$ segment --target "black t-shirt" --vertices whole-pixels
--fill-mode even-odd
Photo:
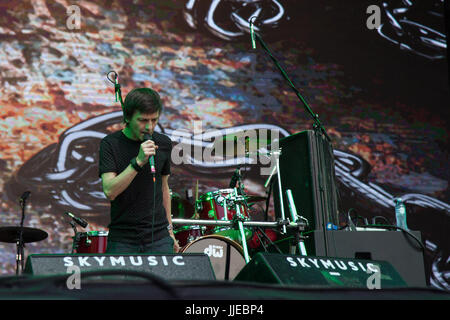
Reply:
[[[109,230],[108,239],[114,241],[126,242],[135,244],[148,243],[152,241],[152,223],[154,218],[153,242],[170,235],[167,230],[168,222],[162,199],[162,176],[170,174],[170,159],[172,144],[170,138],[154,131],[153,140],[158,147],[155,157],[156,181],[156,194],[153,193],[154,186],[149,163],[146,164],[133,180],[128,187],[111,202],[111,221],[108,226]],[[114,172],[118,175],[127,168],[132,158],[137,156],[142,141],[135,141],[128,138],[120,130],[104,137],[100,144],[99,176],[107,172]],[[152,210],[155,196],[155,214]]]

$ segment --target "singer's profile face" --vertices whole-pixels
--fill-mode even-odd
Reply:
[[[148,133],[153,134],[155,128],[158,122],[160,116],[159,112],[148,114],[150,113],[142,113],[136,110],[123,131],[125,135],[129,138],[133,140],[140,141],[144,141],[144,134]]]

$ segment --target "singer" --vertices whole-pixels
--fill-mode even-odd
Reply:
[[[170,138],[154,131],[163,109],[159,94],[150,88],[138,88],[131,91],[127,96],[123,104],[125,128],[105,136],[100,143],[99,170],[104,193],[111,203],[107,253],[171,253],[179,251],[179,247],[173,233],[171,219],[171,201],[168,182],[170,171],[170,158],[172,146]],[[154,163],[155,172],[153,176],[149,162]]]

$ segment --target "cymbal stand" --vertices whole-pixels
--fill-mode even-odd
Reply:
[[[16,275],[19,275],[19,268],[20,266],[20,271],[23,272],[24,266],[24,249],[25,245],[23,239],[23,227],[25,215],[26,199],[27,198],[21,198],[20,201],[21,208],[22,210],[22,214],[20,226],[19,236],[16,243],[17,248],[16,259]]]
[[[281,154],[281,148],[277,151],[275,151],[271,153],[275,156],[277,173],[278,180],[278,184],[280,199],[281,216],[281,220],[286,220],[284,208],[283,194],[282,189],[281,178],[279,162],[279,158]],[[285,225],[282,225],[282,233],[286,235],[287,230]]]
[[[240,207],[237,202],[238,201],[235,201],[236,209],[236,214],[233,218],[233,220],[239,229],[242,241],[242,243],[244,254],[244,258],[247,264],[250,260],[247,246],[247,242],[243,225],[243,223],[245,219],[241,212]],[[238,198],[238,193],[237,188],[234,188],[234,193],[236,198]]]

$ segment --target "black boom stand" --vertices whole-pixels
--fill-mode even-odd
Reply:
[[[81,237],[81,233],[77,231],[77,228],[75,223],[72,219],[69,224],[70,224],[74,232],[74,234],[72,248],[71,254],[77,253],[78,248],[80,239]]]
[[[309,114],[314,121],[313,128],[318,135],[323,136],[331,145],[331,139],[328,135],[325,129],[321,123],[319,119],[319,115],[313,112],[299,91],[294,85],[290,79],[287,74],[281,66],[278,61],[273,55],[258,33],[254,32],[254,21],[257,17],[251,17],[249,20],[250,32],[251,30],[252,46],[254,50],[256,47],[254,40],[256,38],[261,45],[264,50],[268,55],[278,69],[290,88],[292,89],[301,102],[307,114]],[[277,157],[277,170],[280,188],[279,194],[282,219],[285,219],[283,207],[284,202],[283,199],[283,193],[281,189],[280,172]],[[319,177],[319,188],[321,192],[321,198],[324,198],[322,193],[324,189],[323,186],[323,178],[320,172],[321,177]],[[326,240],[325,245],[325,250],[327,256],[328,254],[328,244]],[[299,245],[303,243],[301,237],[298,237]],[[323,227],[324,234],[326,234],[326,227],[324,222]],[[320,155],[318,153],[316,159],[320,159]],[[326,221],[325,217],[322,217],[322,221]],[[321,167],[322,163],[318,163],[319,167]],[[322,214],[324,215],[323,209]]]
[[[313,127],[315,131],[319,132],[324,135],[329,142],[331,142],[331,140],[324,128],[319,119],[319,115],[314,113],[309,106],[306,101],[302,96],[299,91],[294,85],[284,70],[279,63],[277,59],[273,56],[271,52],[258,33],[253,32],[254,36],[258,41],[274,63],[290,87],[301,101],[307,113],[311,116],[314,121]],[[253,30],[253,21],[255,17],[250,18],[250,29]]]

